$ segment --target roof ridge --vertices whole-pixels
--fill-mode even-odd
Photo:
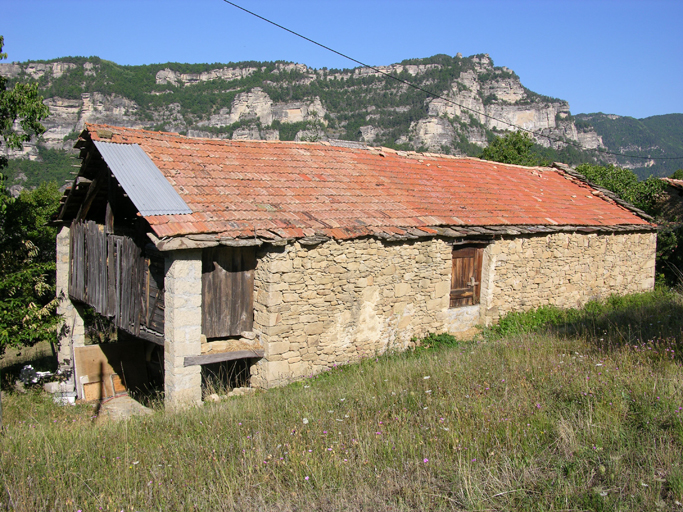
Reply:
[[[326,141],[293,141],[249,139],[245,140],[225,139],[209,137],[194,137],[174,132],[154,131],[140,128],[120,127],[106,124],[86,123],[86,130],[90,127],[100,127],[115,133],[122,130],[140,132],[155,136],[172,137],[189,140],[220,142],[230,144],[249,144],[254,143],[258,144],[273,145],[281,144],[286,145],[319,146],[368,151],[373,154],[393,154],[399,157],[404,157],[414,159],[453,160],[479,162],[489,162],[495,166],[501,165],[510,168],[529,170],[552,171],[557,172],[556,168],[543,166],[528,166],[484,160],[480,158],[463,155],[451,155],[429,152],[420,152],[412,150],[403,150],[380,146],[370,146],[358,141],[344,141],[340,139],[334,139]],[[336,141],[349,142],[349,145],[335,144]]]

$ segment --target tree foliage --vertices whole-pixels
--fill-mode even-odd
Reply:
[[[598,166],[586,164],[577,167],[577,171],[581,173],[594,184],[614,192],[621,198],[653,216],[658,224],[657,243],[656,270],[658,279],[672,285],[683,282],[683,226],[679,219],[671,219],[665,218],[661,215],[660,206],[661,195],[667,185],[662,180],[652,177],[640,182],[632,171],[611,165],[607,166]]]
[[[527,132],[518,131],[512,132],[502,137],[495,138],[483,151],[480,158],[487,160],[510,164],[529,166],[548,165],[548,162],[543,159],[540,155],[533,150],[534,143],[530,136]]]
[[[22,143],[30,141],[32,135],[40,135],[46,130],[39,122],[49,115],[49,108],[43,104],[43,98],[39,95],[37,84],[15,83],[13,88],[7,88],[7,78],[0,74],[0,132],[6,146],[11,149],[22,149]],[[0,35],[0,60],[6,59],[7,55],[2,52],[4,44],[4,37]],[[4,168],[7,162],[5,157],[0,157],[0,169]],[[14,124],[18,120],[21,131],[14,130]]]
[[[579,166],[575,169],[582,174],[590,181],[596,185],[612,191],[622,199],[651,215],[655,216],[658,214],[657,207],[657,198],[667,185],[656,177],[650,177],[643,181],[639,181],[637,176],[631,170],[613,166],[601,166],[584,164]]]
[[[16,199],[10,196],[5,187],[5,177],[0,173],[0,355],[9,346],[20,346],[31,345],[42,340],[55,341],[57,319],[55,312],[57,302],[55,295],[55,228],[48,227],[47,223],[58,207],[59,192],[55,184],[44,184],[32,191],[25,191]],[[21,149],[24,142],[45,131],[40,121],[49,114],[35,85],[17,83],[9,90],[6,79],[0,75],[0,132],[5,146],[14,149]],[[4,40],[0,35],[0,58],[7,58],[2,52]],[[7,164],[3,159],[0,163],[0,170]],[[19,125],[20,130],[15,130],[15,122]]]

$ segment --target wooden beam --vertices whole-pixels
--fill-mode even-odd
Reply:
[[[242,350],[240,351],[235,351],[219,353],[214,353],[196,356],[186,356],[184,360],[184,367],[199,365],[209,364],[239,359],[256,358],[260,358],[264,357],[264,350]]]
[[[105,216],[105,233],[114,233],[114,226],[115,194],[113,188],[115,181],[113,177],[110,172],[107,172],[107,200]]]
[[[137,336],[143,339],[154,343],[163,346],[164,344],[164,337],[158,333],[158,335],[146,330],[141,329]]]
[[[84,200],[79,209],[76,220],[83,220],[86,216],[95,198],[106,180],[105,170],[102,170],[91,182]]]
[[[215,247],[219,245],[218,240],[212,241],[198,241],[192,240],[186,237],[176,237],[165,240],[162,240],[156,243],[157,249],[162,252],[166,251],[184,249],[197,249],[202,248]]]
[[[91,181],[86,178],[82,174],[86,169],[93,157],[94,153],[98,153],[96,152],[94,144],[90,143],[90,148],[86,149],[82,149],[81,151],[87,151],[81,162],[79,171],[77,175],[74,179],[74,183],[67,198],[63,207],[62,207],[57,220],[62,220],[67,208],[76,188],[77,183],[86,182],[86,179],[88,183]]]

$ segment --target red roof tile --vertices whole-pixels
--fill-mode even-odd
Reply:
[[[192,210],[193,214],[149,216],[145,218],[159,237],[200,233],[220,233],[227,237],[254,236],[254,231],[266,230],[288,237],[300,237],[313,232],[337,238],[348,238],[376,232],[402,233],[404,228],[418,228],[430,233],[428,226],[565,225],[590,226],[635,225],[651,226],[648,222],[607,198],[596,196],[597,191],[557,169],[520,167],[475,159],[400,153],[392,150],[354,149],[324,144],[265,141],[237,141],[190,138],[174,134],[100,125],[88,124],[86,128],[93,140],[100,140],[97,131],[106,129],[114,135],[105,141],[125,144],[136,143],[146,152]]]

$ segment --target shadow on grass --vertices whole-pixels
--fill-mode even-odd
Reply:
[[[586,340],[597,349],[608,350],[628,345],[633,346],[651,343],[659,344],[664,343],[675,348],[676,358],[681,359],[683,355],[683,295],[677,291],[667,290],[656,291],[625,296],[614,296],[602,301],[590,301],[583,308],[563,310],[552,306],[545,306],[522,313],[510,313],[501,319],[499,323],[486,330],[484,335],[490,339],[494,339],[534,332],[541,332],[568,338],[580,338]]]

